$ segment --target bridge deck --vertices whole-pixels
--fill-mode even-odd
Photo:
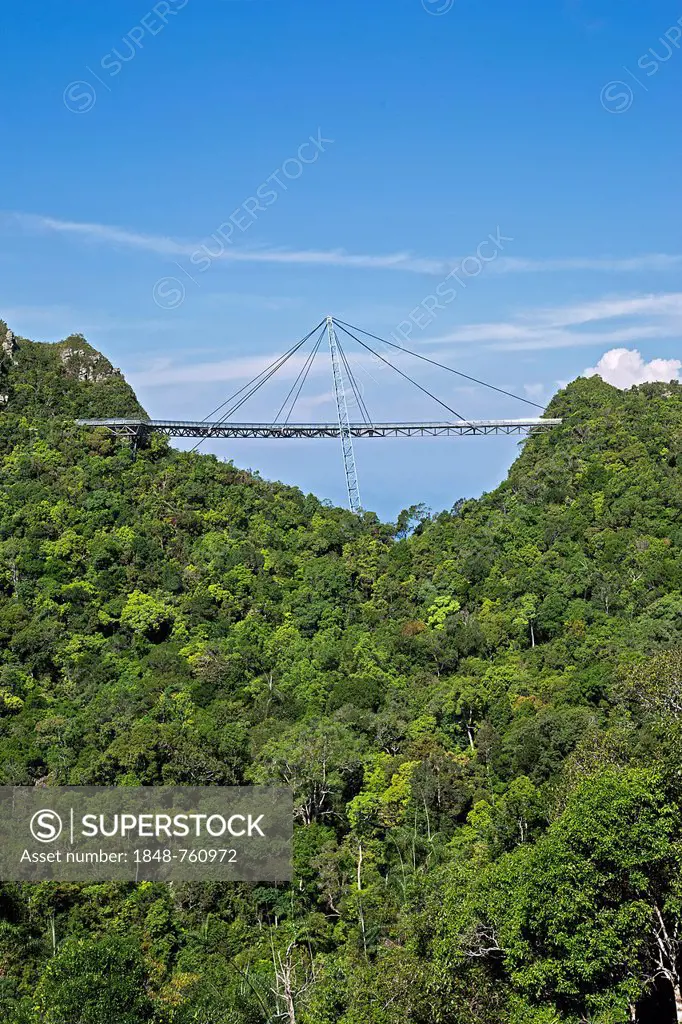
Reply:
[[[109,419],[80,419],[75,422],[81,426],[105,428],[118,437],[139,438],[151,432],[159,432],[173,437],[196,438],[208,437],[229,438],[340,438],[339,423],[247,423],[162,420]],[[518,435],[549,429],[562,423],[561,419],[541,418],[518,419],[391,423],[350,423],[350,433],[354,438],[383,437],[477,435]]]

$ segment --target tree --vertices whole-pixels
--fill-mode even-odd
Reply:
[[[608,769],[584,781],[569,798],[565,811],[534,846],[523,846],[487,868],[476,899],[477,911],[468,903],[468,925],[457,940],[465,956],[500,958],[515,986],[524,996],[553,1002],[559,1010],[588,1015],[596,1011],[622,1013],[658,978],[668,983],[675,998],[678,1021],[682,1021],[682,878],[682,813],[662,774],[651,769],[633,768],[623,771]]]
[[[360,752],[357,741],[346,727],[335,722],[313,721],[302,721],[291,728],[280,737],[265,744],[250,774],[254,781],[262,784],[276,782],[293,787],[295,814],[305,824],[327,817],[338,807],[349,778],[359,770]]]
[[[627,688],[630,696],[644,707],[647,711],[675,721],[682,721],[682,648],[676,648],[658,654],[644,662],[630,667],[625,676]]]
[[[129,596],[121,612],[121,624],[130,628],[133,632],[148,637],[154,636],[170,625],[174,616],[173,610],[165,601],[155,598],[136,589]]]
[[[35,993],[34,1004],[35,1024],[139,1024],[152,1019],[152,1005],[145,991],[146,979],[142,957],[139,950],[130,940],[112,936],[98,940],[82,939],[66,943],[49,962],[40,979]]]

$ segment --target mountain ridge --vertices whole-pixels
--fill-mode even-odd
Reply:
[[[43,416],[72,413],[76,416],[95,416],[104,407],[100,415],[121,416],[147,416],[119,369],[114,367],[108,359],[90,345],[82,335],[75,334],[55,343],[34,342],[14,334],[4,321],[0,320],[0,391],[5,399],[0,407],[11,414],[33,409],[40,410]]]
[[[672,983],[653,981],[657,905],[671,933],[682,928],[675,886],[682,854],[681,729],[675,681],[682,634],[682,387],[650,383],[623,393],[597,378],[580,378],[556,394],[547,409],[562,425],[529,438],[498,488],[434,515],[413,507],[385,525],[371,512],[358,516],[204,454],[174,451],[160,435],[135,454],[103,432],[76,427],[76,416],[136,415],[137,398],[116,370],[77,335],[51,347],[18,339],[5,375],[11,400],[0,411],[0,785],[292,785],[296,810],[294,886],[0,886],[0,1009],[12,1024],[57,1024],[72,1024],[75,1005],[85,1024],[116,1024],[127,1007],[131,1024],[262,1024],[264,1004],[304,1024],[621,1024],[636,1004],[642,1022],[671,1019]],[[99,979],[112,1011],[88,1003],[92,973]]]

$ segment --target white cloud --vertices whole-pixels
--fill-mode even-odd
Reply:
[[[465,324],[442,336],[423,340],[425,344],[450,344],[477,343],[494,350],[518,351],[523,350],[543,350],[601,345],[619,345],[651,339],[665,339],[682,336],[682,292],[604,298],[579,305],[524,311],[509,321]]]
[[[623,390],[645,382],[679,380],[679,372],[682,367],[682,360],[656,358],[647,363],[636,349],[615,348],[605,353],[595,367],[587,368],[582,375],[587,377],[597,375],[607,382]]]
[[[443,277],[458,266],[464,257],[420,257],[406,251],[383,254],[353,254],[340,249],[322,250],[227,246],[213,259],[217,262],[242,262],[326,266],[362,269],[392,270]],[[185,241],[164,235],[155,235],[99,223],[66,221],[57,218],[28,214],[14,213],[5,216],[8,221],[24,230],[49,232],[83,238],[87,241],[119,247],[131,248],[165,257],[188,258],[201,247],[202,241]],[[601,257],[581,257],[538,259],[503,256],[486,265],[497,273],[559,272],[572,270],[614,272],[666,271],[682,266],[682,254],[651,253],[627,258]]]

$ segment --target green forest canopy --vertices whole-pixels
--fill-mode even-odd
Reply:
[[[529,439],[500,487],[434,516],[417,507],[384,525],[370,512],[360,517],[206,455],[175,451],[158,435],[137,456],[103,432],[77,429],[76,416],[145,414],[123,377],[79,335],[55,345],[7,342],[0,364],[0,773],[2,785],[219,785],[284,782],[295,788],[295,876],[292,886],[205,884],[0,885],[0,1008],[8,1024],[404,1024],[605,1024],[672,1020],[680,1019],[682,808],[680,769],[682,698],[682,388],[675,382],[619,391],[596,377],[575,381],[556,395],[547,409],[563,426]]]

